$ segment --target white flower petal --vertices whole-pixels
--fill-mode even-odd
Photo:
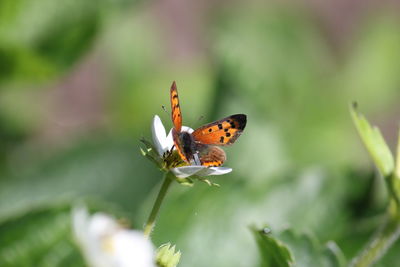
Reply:
[[[194,132],[195,131],[191,128],[187,126],[182,126],[182,127],[181,131],[190,133],[190,134]]]
[[[185,178],[198,173],[198,172],[203,170],[207,168],[208,167],[202,166],[182,166],[184,167],[179,167],[171,169],[175,176],[179,178]]]
[[[88,214],[87,210],[83,207],[79,206],[79,207],[74,208],[72,212],[72,224],[75,236],[81,236],[86,232],[82,230],[87,229],[87,223],[89,215]]]
[[[107,236],[105,233],[97,231],[107,229],[110,224],[109,217],[101,215],[96,217],[95,221],[93,221],[93,216],[90,216],[86,208],[84,207],[79,207],[74,209],[72,214],[73,224],[73,231],[75,235],[75,238],[80,247],[87,262],[89,267],[109,267],[113,266],[113,260],[108,254],[103,252],[102,249],[103,245],[101,240]],[[104,218],[107,221],[103,221]]]
[[[185,178],[194,175],[202,176],[217,175],[221,175],[226,174],[232,171],[232,168],[224,167],[211,167],[199,166],[195,166],[191,165],[193,166],[187,166],[179,167],[171,169],[175,176],[179,178]]]
[[[173,146],[174,144],[172,133],[172,128],[169,132],[169,133],[166,139],[166,146],[169,151]]]
[[[142,232],[123,228],[113,217],[103,213],[97,213],[89,215],[86,208],[80,207],[73,210],[72,218],[75,237],[82,250],[84,256],[87,262],[89,267],[155,267],[154,261],[155,251],[151,242],[145,238]]]
[[[142,232],[129,230],[122,230],[115,234],[111,240],[115,258],[117,258],[118,266],[129,267],[127,266],[136,267],[151,267],[155,266],[154,261],[155,256],[153,244],[149,240],[145,238]]]
[[[73,232],[74,236],[77,241],[82,247],[86,247],[89,242],[88,224],[89,220],[89,215],[86,209],[86,208],[80,206],[75,208],[74,208],[72,212],[72,222]]]
[[[211,168],[207,168],[203,169],[196,173],[196,175],[201,176],[217,175],[221,175],[229,173],[232,171],[232,168],[224,167],[209,167]]]
[[[166,151],[167,147],[167,141],[166,132],[164,127],[158,115],[155,115],[153,119],[152,130],[152,132],[153,142],[156,148],[159,155],[162,156],[165,151]]]
[[[117,231],[121,228],[117,222],[116,223],[115,219],[106,214],[98,212],[98,213],[93,214],[90,219],[90,222],[88,226],[88,231],[89,235],[93,236],[104,235],[111,235]]]

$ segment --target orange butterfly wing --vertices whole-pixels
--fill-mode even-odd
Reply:
[[[183,151],[183,147],[182,140],[179,136],[179,133],[173,127],[172,132],[172,134],[175,147],[178,152],[178,153],[182,160],[186,161],[186,162],[190,163],[190,161]]]
[[[182,131],[181,130],[182,124],[182,118],[178,95],[177,89],[175,81],[172,84],[170,91],[171,112],[172,121],[174,125],[175,130],[178,132]]]
[[[243,131],[246,125],[247,121],[246,115],[242,114],[238,114],[227,117],[218,121],[212,122],[197,129],[190,135],[194,139],[187,140],[180,134],[187,134],[181,132],[182,126],[182,117],[176,83],[174,81],[170,89],[171,115],[174,127],[172,131],[175,146],[181,158],[185,161],[189,163],[192,161],[200,161],[198,164],[209,167],[220,166],[226,161],[226,155],[224,151],[215,145],[223,146],[233,144]],[[194,145],[193,151],[190,150],[185,152],[183,148]]]
[[[227,145],[233,144],[243,131],[246,125],[247,121],[246,115],[242,114],[236,114],[225,118],[208,124],[201,127],[195,130],[192,135],[196,141],[203,144],[216,145],[222,146]]]
[[[210,145],[203,145],[203,147],[199,149],[201,166],[202,165],[208,167],[214,167],[221,166],[226,160],[226,155],[224,151],[220,148],[216,146]]]

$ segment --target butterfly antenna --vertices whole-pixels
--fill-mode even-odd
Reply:
[[[162,108],[164,111],[165,112],[169,115],[169,113],[164,105],[162,105]]]
[[[198,121],[199,122],[203,120],[204,118],[203,114],[202,116],[199,116]]]

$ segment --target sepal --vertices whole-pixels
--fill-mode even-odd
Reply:
[[[157,250],[156,253],[156,262],[157,266],[162,267],[176,267],[178,264],[181,256],[181,252],[179,251],[175,252],[175,245],[171,247],[171,243],[169,243],[161,245]]]

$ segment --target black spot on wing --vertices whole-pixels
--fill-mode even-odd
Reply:
[[[220,143],[224,143],[224,136],[221,136],[220,139]]]

